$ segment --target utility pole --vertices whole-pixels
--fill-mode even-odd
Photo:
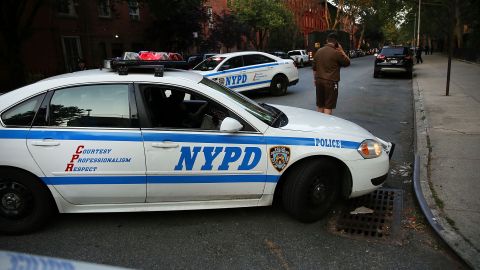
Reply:
[[[416,29],[417,19],[417,15],[415,12],[414,26],[413,31],[413,35],[412,44],[414,47],[415,52],[416,50]]]
[[[458,0],[452,0],[454,1],[449,1],[449,5],[444,3],[423,3],[427,5],[440,6],[444,7],[449,13],[450,21],[448,28],[448,57],[447,72],[446,91],[445,96],[449,96],[450,85],[451,69],[451,63],[453,51],[453,45],[454,47],[453,40],[455,19],[454,12]],[[420,10],[420,5],[419,7],[419,12]],[[420,21],[419,19],[419,23],[420,25]]]
[[[421,46],[420,45],[420,30],[421,14],[421,0],[419,0],[418,13],[418,23],[417,28],[418,26],[417,31],[417,47]]]

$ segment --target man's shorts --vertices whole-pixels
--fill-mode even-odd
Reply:
[[[322,108],[331,109],[335,109],[336,107],[337,100],[338,96],[338,82],[327,80],[317,78],[316,81],[316,103],[317,107]]]

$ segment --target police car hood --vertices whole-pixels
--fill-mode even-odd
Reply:
[[[307,132],[318,132],[324,134],[343,134],[349,136],[356,136],[364,138],[375,138],[375,136],[365,129],[354,123],[341,118],[321,113],[315,111],[280,105],[271,105],[282,111],[288,118],[288,125],[279,128],[285,130],[291,130]]]

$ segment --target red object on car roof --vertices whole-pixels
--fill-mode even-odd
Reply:
[[[139,53],[139,58],[142,60],[169,60],[168,54],[163,52],[162,52],[143,51]]]

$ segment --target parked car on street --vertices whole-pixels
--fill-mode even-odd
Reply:
[[[220,54],[205,60],[194,68],[193,71],[197,72],[235,91],[241,91],[261,89],[269,89],[270,93],[277,96],[286,94],[288,86],[296,84],[299,80],[298,71],[292,59],[284,59],[262,52],[248,51],[246,52],[240,52]]]
[[[288,51],[287,54],[296,62],[299,67],[303,67],[304,65],[308,65],[310,62],[310,58],[306,51],[307,50],[291,50],[293,51]]]
[[[0,96],[0,232],[10,234],[24,233],[37,229],[53,219],[55,213],[79,213],[184,210],[264,206],[271,205],[275,196],[290,215],[303,222],[313,222],[324,216],[338,198],[357,197],[379,188],[388,176],[389,157],[393,152],[392,144],[384,141],[354,123],[314,111],[280,105],[260,104],[198,73],[175,69],[175,61],[107,60],[103,69],[95,69],[65,74],[42,80]],[[250,61],[249,56],[266,56],[258,52],[218,55],[220,67],[232,64],[229,59]],[[268,64],[261,67],[293,66],[293,62],[268,57]],[[235,74],[230,80],[239,83],[244,77]],[[253,73],[266,75],[266,70]],[[250,72],[250,66],[241,71]]]
[[[408,78],[412,78],[413,74],[413,54],[409,47],[403,46],[384,46],[378,54],[375,59],[374,66],[374,72],[373,77],[377,78],[384,73],[405,73]]]

